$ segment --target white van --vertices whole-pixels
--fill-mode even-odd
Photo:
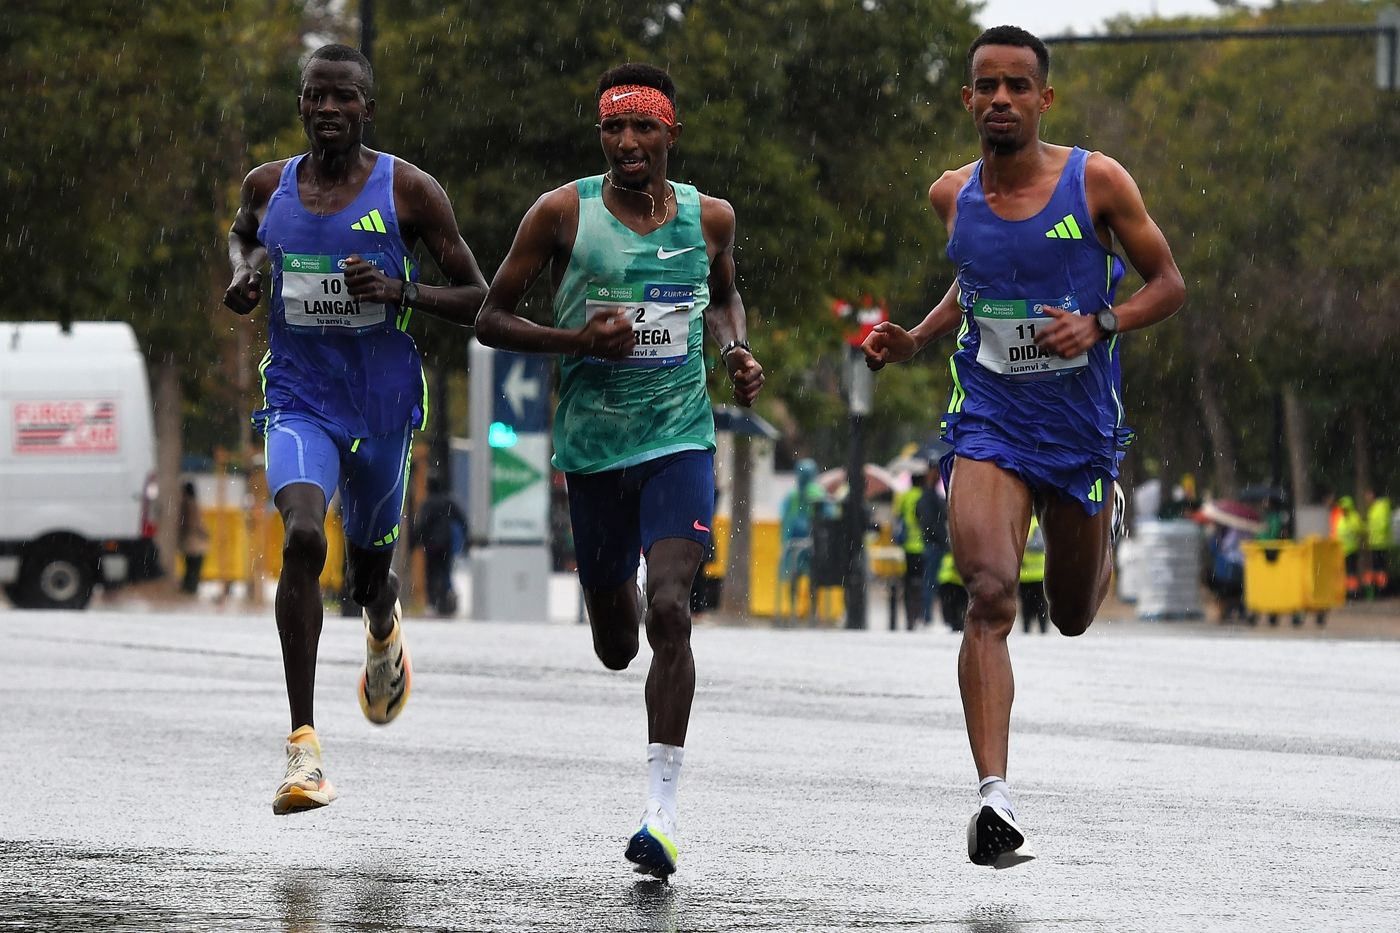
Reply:
[[[153,507],[155,457],[152,414],[145,362],[130,326],[123,322],[77,322],[65,333],[57,323],[0,323],[0,585],[13,605],[23,608],[84,608],[99,580],[110,586],[149,575],[155,566]]]

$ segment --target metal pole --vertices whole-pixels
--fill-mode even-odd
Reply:
[[[849,419],[851,441],[847,469],[848,491],[845,516],[850,545],[845,585],[845,597],[847,614],[846,627],[850,629],[863,629],[867,627],[867,603],[864,541],[865,527],[864,466],[865,458],[864,415],[852,412]]]
[[[845,594],[847,614],[846,628],[863,629],[867,627],[866,562],[864,544],[866,524],[864,486],[865,445],[864,428],[865,416],[871,411],[873,391],[873,375],[865,365],[863,355],[857,347],[848,347],[846,359],[850,433],[851,440],[847,470],[848,491],[845,517],[850,546],[845,585]]]

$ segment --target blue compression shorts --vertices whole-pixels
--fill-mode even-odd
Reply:
[[[409,450],[414,428],[406,425],[402,432],[356,439],[337,425],[306,412],[264,409],[253,417],[264,437],[268,491],[274,498],[281,489],[298,481],[319,486],[328,502],[339,488],[343,528],[347,541],[362,549],[391,549],[399,535],[409,469]]]
[[[566,473],[578,575],[584,589],[607,590],[623,585],[637,570],[640,552],[649,551],[657,540],[680,537],[707,546],[710,540],[715,496],[712,451],[682,451],[621,469],[590,473]]]

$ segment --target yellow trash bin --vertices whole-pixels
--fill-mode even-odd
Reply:
[[[1304,612],[1317,612],[1317,625],[1325,624],[1326,610],[1342,605],[1345,598],[1345,581],[1339,542],[1311,536],[1301,542],[1277,540],[1252,541],[1243,543],[1245,558],[1244,600],[1252,622],[1262,613],[1270,624],[1277,625],[1279,615],[1290,614],[1294,625],[1302,625]]]

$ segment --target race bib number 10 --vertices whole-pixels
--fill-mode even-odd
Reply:
[[[293,328],[322,330],[328,328],[357,332],[383,325],[388,318],[386,304],[361,302],[350,296],[346,287],[344,272],[346,256],[336,256],[288,253],[283,255],[281,291],[287,325]],[[377,256],[362,257],[388,273]]]
[[[1087,354],[1064,358],[1040,348],[1034,340],[1037,329],[1052,320],[1045,308],[1056,308],[1077,313],[1079,308],[1073,296],[1055,301],[1008,299],[978,299],[974,304],[973,313],[980,335],[977,362],[991,372],[1020,377],[1052,376],[1087,366]]]
[[[689,285],[659,284],[632,285],[588,285],[586,311],[589,319],[606,311],[621,310],[632,323],[637,342],[630,356],[621,360],[594,361],[617,365],[657,367],[678,365],[684,362],[688,354],[689,326],[691,312],[694,306],[694,287]]]

